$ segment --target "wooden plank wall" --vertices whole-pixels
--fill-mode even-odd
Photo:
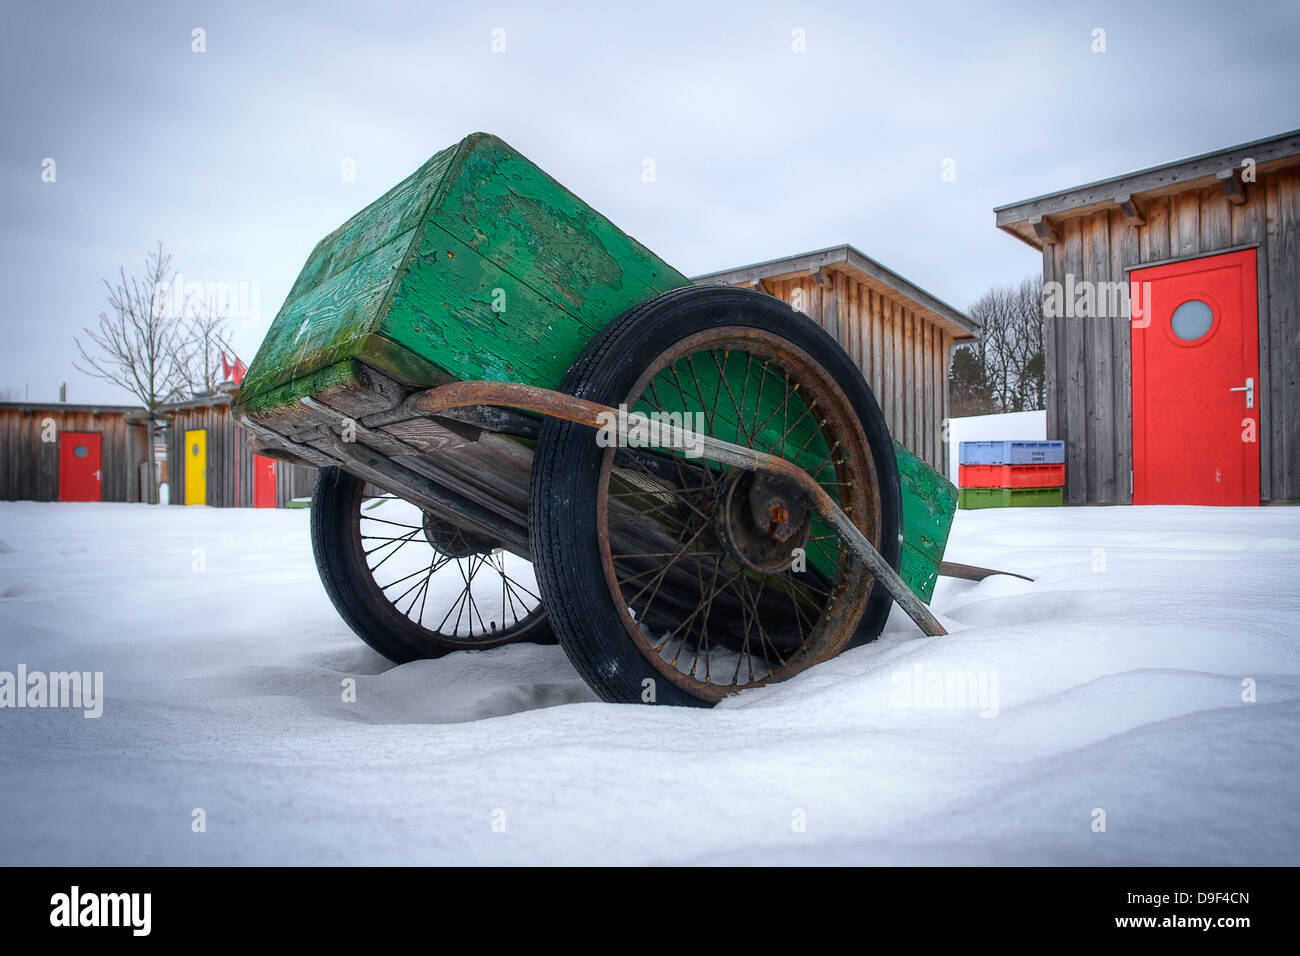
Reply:
[[[235,423],[228,402],[213,405],[176,409],[172,414],[167,445],[168,450],[169,500],[171,504],[184,504],[185,470],[185,434],[186,430],[207,429],[207,505],[215,507],[254,507],[254,457],[247,447],[247,431]],[[315,469],[277,461],[276,466],[277,507],[285,507],[290,498],[311,496],[315,481]]]
[[[1261,365],[1262,391],[1265,402],[1261,407],[1261,419],[1268,423],[1269,436],[1261,446],[1263,478],[1261,485],[1269,500],[1300,501],[1300,330],[1300,171],[1293,170],[1286,176],[1266,177],[1265,264],[1260,269],[1268,278],[1267,323],[1261,322]]]
[[[146,428],[128,424],[122,412],[73,411],[52,406],[34,409],[0,408],[0,500],[58,501],[58,441],[42,442],[43,421],[52,419],[58,432],[94,432],[102,435],[101,492],[103,501],[140,502],[140,465],[148,459]]]
[[[826,285],[820,285],[812,275],[770,280],[765,284],[770,293],[792,304],[802,304],[802,310],[833,335],[858,365],[879,402],[893,437],[941,473],[946,474],[947,450],[943,428],[947,410],[947,370],[953,335],[927,320],[901,300],[872,287],[843,271],[824,270]]]
[[[1300,232],[1300,172],[1294,168],[1261,175],[1259,183],[1245,183],[1246,203],[1234,206],[1217,185],[1145,202],[1143,226],[1132,225],[1117,208],[1068,219],[1058,225],[1059,242],[1043,247],[1043,281],[1082,280],[1128,282],[1128,268],[1173,258],[1202,255],[1249,246],[1256,246],[1259,296],[1261,451],[1261,494],[1265,501],[1300,501]],[[1132,434],[1131,351],[1129,321],[1056,317],[1045,324],[1047,436],[1067,442],[1066,503],[1131,503]]]

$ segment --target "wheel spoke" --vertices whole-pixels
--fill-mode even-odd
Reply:
[[[477,537],[425,514],[416,506],[392,495],[360,497],[354,541],[381,599],[418,628],[432,646],[490,646],[520,636],[523,628],[532,629],[541,617],[541,598],[530,584],[530,575],[517,576],[507,564],[505,553],[486,546],[476,551]],[[399,502],[405,510],[381,518],[372,510],[388,502]],[[456,572],[445,570],[455,564]]]
[[[405,544],[409,543],[417,532],[412,532],[411,534],[404,537],[400,541],[379,563],[370,567],[372,574],[395,554],[399,552]],[[367,555],[380,550],[391,545],[381,545],[364,553]]]

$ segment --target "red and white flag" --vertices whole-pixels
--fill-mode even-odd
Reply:
[[[228,361],[224,352],[222,352],[221,357],[223,372],[223,377],[237,385],[241,383],[244,376],[247,370],[246,367],[236,355],[233,359],[233,363]]]

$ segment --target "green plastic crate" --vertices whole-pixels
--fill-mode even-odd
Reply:
[[[1063,488],[1056,488],[1002,488],[998,489],[964,488],[959,491],[959,507],[963,510],[1008,507],[1063,507]]]

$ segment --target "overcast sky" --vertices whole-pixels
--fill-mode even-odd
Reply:
[[[105,307],[101,281],[122,265],[140,272],[147,249],[161,239],[187,281],[245,283],[260,294],[260,322],[234,321],[234,344],[249,361],[313,245],[338,224],[414,170],[431,154],[477,129],[499,135],[677,268],[692,275],[847,242],[962,310],[985,289],[1038,271],[1038,255],[993,227],[993,206],[1300,127],[1300,2],[924,3],[382,3],[4,2],[0,38],[3,96],[0,219],[0,387],[49,401],[66,380],[70,402],[125,401],[128,396],[75,371],[73,336]],[[41,181],[45,159],[55,160],[55,182]],[[206,52],[192,52],[194,29],[203,29]],[[1105,30],[1105,53],[1092,52],[1096,29]],[[644,160],[654,160],[655,182],[643,182]],[[504,31],[504,52],[492,52],[495,29]],[[355,163],[355,182],[343,181],[345,160]],[[956,181],[941,177],[950,158]]]

